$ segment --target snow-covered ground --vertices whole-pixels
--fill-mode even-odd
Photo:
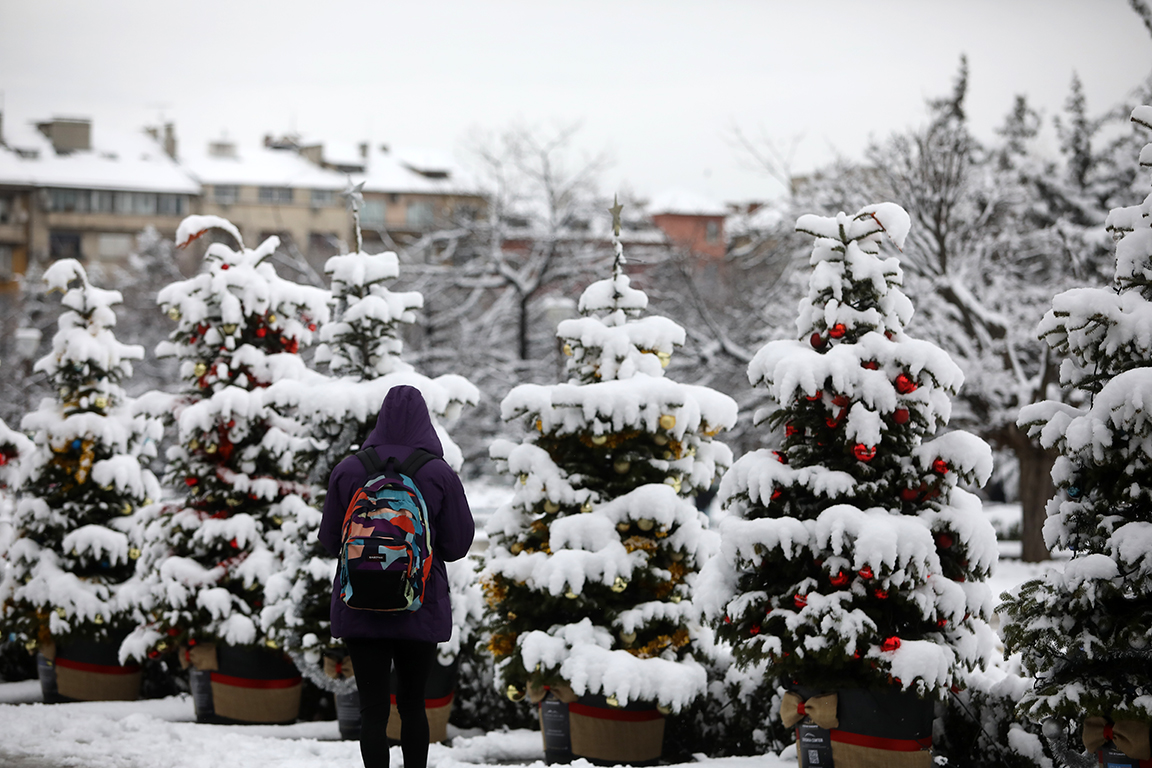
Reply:
[[[7,768],[261,768],[323,768],[360,765],[357,743],[340,740],[336,721],[300,723],[289,726],[219,726],[195,724],[191,699],[186,696],[135,702],[102,702],[47,705],[40,703],[40,689],[37,680],[0,684],[0,766]],[[429,767],[450,768],[457,765],[498,766],[513,764],[544,764],[540,733],[522,730],[496,733],[462,732],[450,726],[448,743],[430,747]],[[1015,542],[1001,542],[1002,560],[989,584],[998,603],[1001,592],[1035,576],[1048,566],[1061,567],[1060,557],[1048,564],[1026,564],[1012,558],[1019,550]],[[780,755],[714,759],[701,756],[692,765],[720,768],[789,768],[797,763],[793,747]],[[483,519],[512,493],[509,485],[471,483],[466,488],[481,529]],[[1004,530],[1019,518],[1019,508],[1012,505],[987,505],[986,512],[995,517],[998,530]],[[392,765],[403,765],[399,748],[392,749]],[[583,761],[576,761],[575,766],[589,766]]]

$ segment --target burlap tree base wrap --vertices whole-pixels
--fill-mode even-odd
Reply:
[[[41,645],[40,652],[46,663],[54,669],[56,701],[130,701],[139,698],[142,673],[139,665],[120,665],[118,657],[120,642],[116,640],[107,642],[80,642],[58,647],[51,643]],[[47,693],[44,700],[49,701]]]
[[[212,721],[219,722],[266,724],[294,723],[299,713],[302,679],[292,662],[284,654],[259,649],[202,643],[182,653],[180,657],[201,672],[210,672]]]
[[[797,760],[800,768],[817,765],[799,737],[802,731],[818,736],[811,728],[813,724],[827,733],[834,768],[931,768],[933,762],[930,750],[934,708],[932,703],[921,700],[911,693],[889,690],[840,689],[832,693],[801,687],[787,693],[781,703],[780,714],[785,726],[798,728]],[[818,751],[814,738],[811,750]]]
[[[585,758],[595,762],[641,764],[657,761],[662,756],[665,718],[651,703],[631,703],[623,707],[610,707],[603,696],[583,696],[568,704],[568,709],[572,756]]]
[[[1150,740],[1150,724],[1144,721],[1126,720],[1114,720],[1097,716],[1087,718],[1083,724],[1082,738],[1086,751],[1096,753],[1102,764],[1136,766],[1140,768],[1152,768],[1152,740]]]

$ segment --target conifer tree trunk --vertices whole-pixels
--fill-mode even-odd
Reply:
[[[1031,440],[1015,425],[1008,427],[1008,442],[1017,458],[1019,466],[1019,488],[1018,493],[1022,508],[1021,534],[1022,544],[1022,560],[1026,562],[1038,562],[1050,559],[1051,555],[1044,541],[1043,531],[1047,502],[1056,493],[1050,475],[1055,458],[1054,452],[1042,448]]]

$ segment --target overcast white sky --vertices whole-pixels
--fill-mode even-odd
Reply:
[[[526,1],[244,0],[0,0],[0,82],[6,120],[90,115],[99,127],[136,128],[164,116],[175,121],[182,146],[200,145],[224,132],[244,142],[292,128],[310,137],[437,148],[458,153],[473,137],[519,122],[544,128],[580,120],[579,146],[588,153],[607,151],[614,163],[603,179],[606,190],[624,185],[646,196],[675,186],[726,201],[773,195],[774,184],[749,169],[730,142],[731,126],[773,137],[783,146],[800,136],[795,165],[802,172],[838,153],[857,157],[869,138],[922,121],[924,99],[948,92],[961,53],[967,53],[971,68],[969,110],[977,134],[988,138],[1020,92],[1049,115],[1060,110],[1074,70],[1081,74],[1092,112],[1111,106],[1152,71],[1152,38],[1125,0],[801,0]]]

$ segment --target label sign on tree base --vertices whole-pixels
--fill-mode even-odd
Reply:
[[[830,732],[809,721],[805,721],[796,726],[797,746],[800,768],[828,768],[833,765]]]

